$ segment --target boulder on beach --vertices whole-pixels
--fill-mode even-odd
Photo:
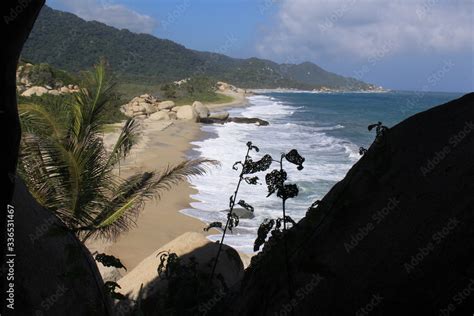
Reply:
[[[149,119],[153,121],[170,120],[170,117],[168,112],[159,111],[154,113],[149,116]]]
[[[175,107],[175,103],[172,101],[163,101],[158,104],[158,108],[159,110],[168,109],[173,109],[171,108]]]
[[[211,119],[222,120],[227,120],[229,117],[229,113],[224,111],[222,112],[211,113],[211,114],[207,117]]]
[[[183,263],[189,262],[190,258],[194,257],[198,265],[198,270],[210,272],[210,267],[209,263],[216,254],[219,245],[208,240],[205,236],[200,233],[192,232],[187,232],[163,246],[141,262],[131,271],[117,282],[120,286],[119,292],[133,299],[137,298],[140,288],[143,283],[144,295],[144,299],[149,298],[166,285],[166,281],[158,277],[157,268],[160,263],[160,258],[159,253],[165,251],[172,253],[176,253],[181,259]],[[235,284],[240,280],[243,274],[244,270],[243,264],[237,251],[227,245],[223,245],[223,249],[216,268],[216,273],[221,274],[225,282],[229,286]]]
[[[174,112],[170,111],[169,113],[168,111],[169,118],[172,120],[176,120],[177,118],[177,114]]]
[[[209,109],[199,101],[195,101],[192,106],[196,111],[198,114],[200,118],[205,118],[209,117],[210,113]]]
[[[196,122],[199,120],[199,116],[195,109],[190,105],[183,105],[178,108],[176,113],[178,119],[187,120],[193,121]]]
[[[33,95],[41,96],[42,95],[45,93],[49,92],[48,91],[46,88],[39,86],[33,86],[25,91],[21,94],[22,96],[29,97]]]

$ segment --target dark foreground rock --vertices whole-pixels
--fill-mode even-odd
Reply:
[[[255,124],[261,126],[265,126],[269,125],[269,122],[262,119],[256,118],[236,117],[230,117],[226,119],[206,118],[199,119],[201,123],[209,124],[213,124],[215,123],[219,124],[223,124],[229,122],[241,123],[246,124]]]
[[[12,204],[14,208],[15,234],[14,285],[15,293],[14,306],[16,315],[112,315],[111,302],[109,297],[104,291],[104,285],[95,262],[91,255],[74,234],[70,232],[66,228],[54,214],[40,206],[29,193],[21,180],[17,179]]]
[[[317,206],[310,208],[306,216],[287,236],[292,298],[288,293],[288,279],[285,270],[283,241],[274,240],[265,246],[263,253],[254,258],[242,282],[234,287],[234,293],[221,303],[220,310],[228,315],[366,315],[472,315],[474,307],[474,93],[416,115],[391,128],[381,142],[374,144],[342,181],[335,185]]]

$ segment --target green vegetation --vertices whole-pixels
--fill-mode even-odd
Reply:
[[[23,133],[21,141],[21,158],[19,162],[19,173],[24,180],[29,190],[38,202],[55,213],[71,231],[75,232],[83,242],[91,237],[101,237],[107,239],[113,239],[133,225],[146,200],[159,197],[167,190],[188,177],[203,174],[206,166],[215,162],[207,160],[196,160],[186,161],[161,171],[140,172],[124,178],[117,174],[116,169],[121,161],[131,150],[137,139],[137,124],[132,118],[126,121],[115,144],[107,151],[102,139],[102,132],[107,120],[107,110],[113,102],[115,94],[113,81],[107,74],[105,65],[102,61],[94,70],[82,73],[81,91],[70,96],[61,98],[44,98],[45,104],[36,104],[33,98],[19,105],[19,111]]]
[[[71,84],[77,84],[78,80],[77,76],[74,75],[66,71],[58,69],[46,63],[32,64],[27,67],[25,61],[21,61],[19,65],[21,68],[20,77],[27,77],[32,85],[37,85],[42,86],[47,85],[52,87],[56,87],[63,86]]]
[[[24,47],[22,57],[37,63],[47,63],[59,68],[74,72],[90,68],[100,57],[106,57],[112,67],[117,73],[119,81],[123,83],[142,83],[146,85],[160,84],[197,76],[207,76],[219,81],[224,81],[243,88],[289,88],[310,89],[322,87],[348,89],[367,89],[371,86],[360,81],[330,73],[311,63],[296,64],[278,64],[271,61],[256,58],[236,59],[220,54],[194,51],[171,41],[160,39],[148,34],[138,34],[125,30],[120,30],[95,21],[87,22],[72,14],[55,10],[44,6]]]
[[[210,78],[202,76],[197,77],[193,77],[180,84],[168,83],[161,86],[161,96],[165,99],[173,100],[177,105],[190,104],[197,100],[209,103],[224,103],[231,102],[234,98],[221,94],[215,92],[215,81]]]

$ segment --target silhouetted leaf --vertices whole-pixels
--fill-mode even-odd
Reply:
[[[236,166],[240,165],[238,164],[243,165],[241,161],[237,161],[237,163],[236,161],[232,167],[233,170],[238,170],[238,167]]]
[[[269,232],[270,232],[276,222],[272,219],[268,219],[267,217],[258,228],[257,237],[254,243],[254,251],[258,251],[263,244],[264,244]]]
[[[267,197],[268,197],[275,192],[280,188],[283,186],[284,182],[287,178],[287,173],[283,170],[276,170],[276,169],[265,176],[267,177],[265,177],[268,190],[268,194]]]
[[[121,300],[126,299],[126,298],[127,297],[120,293],[115,291],[116,288],[121,288],[120,285],[115,282],[111,281],[108,281],[104,283],[105,289],[106,292],[109,293],[112,298],[115,299]]]
[[[122,268],[126,270],[127,270],[125,266],[121,263],[120,259],[117,258],[111,255],[109,255],[102,253],[100,253],[95,256],[95,260],[98,262],[100,262],[103,266],[108,267]]]
[[[298,166],[297,168],[298,170],[302,170],[303,169],[303,165],[302,165],[305,160],[298,152],[296,149],[293,149],[285,155],[286,160]]]
[[[254,212],[254,208],[249,204],[247,204],[244,200],[240,200],[238,203],[238,205],[242,206],[242,207],[251,212]]]
[[[364,155],[368,150],[366,148],[362,147],[359,148],[359,153],[360,155]]]
[[[256,176],[252,177],[245,177],[244,179],[247,184],[254,185],[258,184],[258,182],[259,178]]]
[[[237,214],[233,213],[229,213],[228,215],[229,223],[228,227],[231,232],[233,228],[238,226],[239,222],[239,216]]]
[[[248,141],[250,142],[247,142],[247,147],[251,150],[256,150],[254,151],[259,152],[259,148],[258,147],[253,145],[252,142]]]
[[[299,192],[298,188],[296,184],[285,184],[284,186],[279,188],[277,192],[277,196],[285,200],[289,198],[293,198],[297,196]]]
[[[222,230],[222,226],[223,226],[221,222],[214,222],[210,223],[207,227],[203,228],[204,231],[208,231],[212,228],[221,228]]]
[[[273,160],[271,156],[267,154],[266,154],[259,160],[255,162],[253,162],[251,158],[247,158],[249,159],[244,163],[243,170],[243,174],[252,174],[258,172],[267,170],[270,166]]]

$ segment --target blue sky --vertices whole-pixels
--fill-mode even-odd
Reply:
[[[307,61],[314,62],[327,70],[393,89],[466,92],[474,90],[474,2],[470,0],[244,0],[164,0],[160,1],[144,0],[51,0],[46,3],[54,8],[74,13],[87,20],[98,20],[107,24],[137,32],[150,33],[158,37],[170,39],[193,49],[220,52],[233,57],[245,58],[254,56],[279,62],[296,63]]]

